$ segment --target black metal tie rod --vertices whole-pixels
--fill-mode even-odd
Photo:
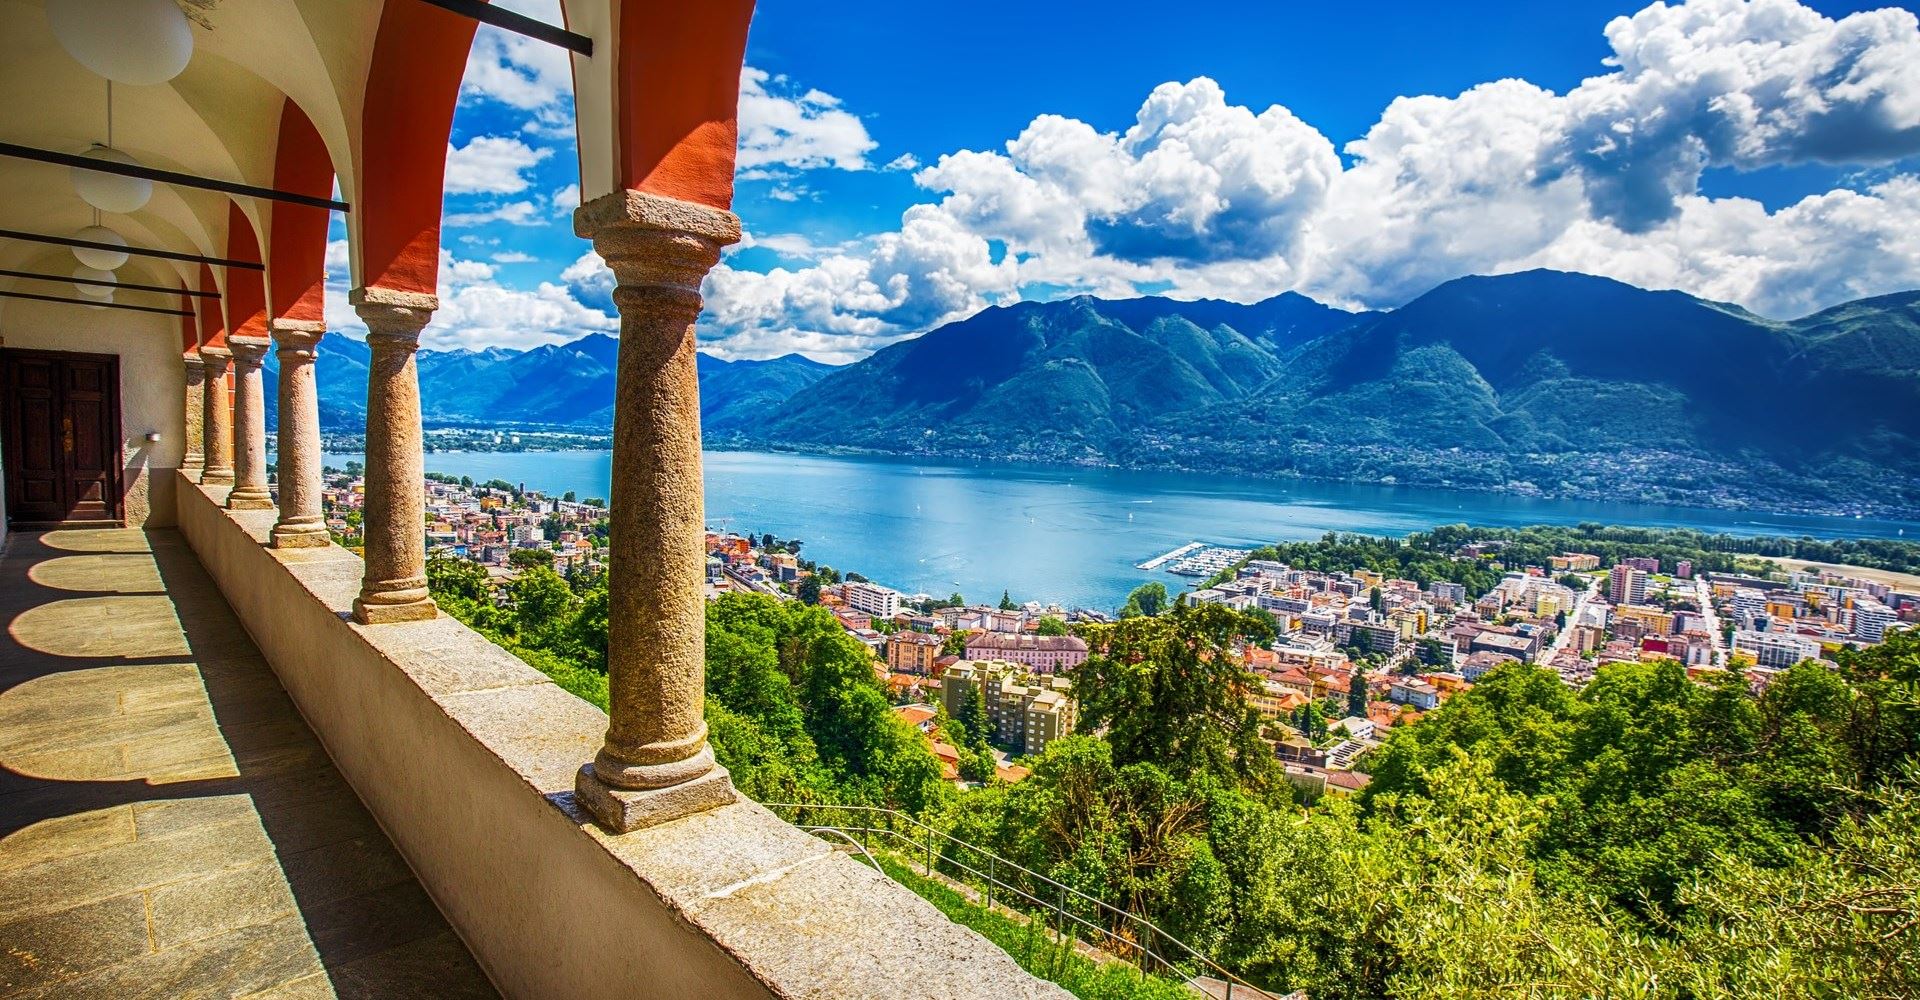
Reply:
[[[453,13],[515,33],[564,48],[590,58],[593,53],[593,43],[591,38],[538,20],[481,0],[422,0],[427,3]]]
[[[264,263],[205,256],[159,249],[128,246],[84,240],[73,237],[63,237],[0,229],[0,238],[6,238],[62,246],[91,249],[164,259],[260,271],[264,271]]]
[[[67,282],[120,289],[184,295],[203,298],[217,299],[221,297],[219,292],[173,288],[151,285],[101,280],[50,274],[0,269],[0,276],[59,282]]]
[[[209,178],[136,164],[126,164],[94,159],[83,155],[66,153],[9,143],[0,142],[0,155],[202,189],[233,195],[247,196],[349,213],[350,205],[342,201]]]
[[[13,291],[0,290],[0,297],[34,300],[61,303],[67,303],[178,316],[194,316],[193,311],[130,304],[53,296]]]

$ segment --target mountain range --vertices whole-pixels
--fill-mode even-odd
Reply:
[[[423,419],[430,425],[539,425],[602,434],[611,427],[618,340],[604,334],[593,334],[565,344],[543,346],[523,351],[500,348],[417,352]],[[703,425],[709,428],[749,427],[834,367],[794,354],[772,359],[728,361],[703,353],[697,355]],[[333,433],[356,433],[364,428],[366,383],[370,351],[365,342],[340,335],[323,338],[315,367],[323,429]],[[277,422],[277,402],[269,379],[268,422]],[[270,352],[269,369],[276,367]]]
[[[1859,300],[1788,322],[1678,292],[1644,290],[1606,278],[1542,270],[1453,280],[1390,312],[1350,313],[1289,292],[1258,303],[1079,297],[990,308],[836,369],[796,355],[756,362],[700,357],[703,428],[713,444],[1182,469],[1489,488],[1603,498],[1913,513],[1920,505],[1920,291]],[[616,340],[596,335],[534,350],[420,352],[423,408],[428,421],[446,424],[536,423],[602,431],[609,425]],[[364,416],[365,344],[329,336],[319,368],[324,425],[356,430]]]

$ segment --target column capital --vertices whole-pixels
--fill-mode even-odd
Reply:
[[[225,374],[228,369],[233,356],[232,352],[226,348],[217,346],[204,346],[199,349],[199,354],[203,365],[208,374],[217,376]]]
[[[404,291],[376,286],[365,286],[349,291],[349,301],[368,328],[370,342],[387,341],[399,346],[416,346],[420,332],[431,319],[438,306],[437,296],[425,293]]]
[[[324,320],[298,320],[285,318],[273,320],[270,326],[272,339],[281,354],[291,351],[313,352],[327,331]]]
[[[595,199],[577,208],[574,215],[575,234],[592,240],[596,251],[614,272],[621,290],[650,287],[693,293],[693,307],[698,308],[698,289],[707,272],[718,262],[722,248],[739,241],[742,227],[736,214],[692,202],[625,189]]]
[[[183,365],[190,371],[204,368],[205,362],[198,354],[183,354],[182,359]]]
[[[263,363],[266,352],[273,344],[266,338],[232,336],[228,338],[228,346],[236,368],[244,368],[249,369],[258,367]]]

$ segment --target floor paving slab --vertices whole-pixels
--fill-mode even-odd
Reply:
[[[353,997],[493,997],[496,992],[344,780],[182,539],[174,531],[96,530],[12,534],[0,559],[0,705],[0,997],[252,997],[263,1000]]]

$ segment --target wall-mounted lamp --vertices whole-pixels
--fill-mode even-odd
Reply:
[[[161,439],[161,434],[156,431],[148,432],[145,436],[146,441],[150,443],[158,443]]]

